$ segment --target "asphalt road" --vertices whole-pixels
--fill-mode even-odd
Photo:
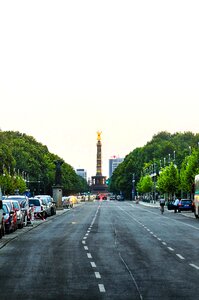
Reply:
[[[97,201],[80,205],[73,209],[60,213],[56,216],[51,217],[45,222],[40,221],[40,226],[25,229],[18,234],[11,235],[1,241],[0,258],[0,300],[21,299],[51,299],[86,300],[109,299],[113,300],[142,299],[176,299],[197,299],[198,295],[199,261],[199,221],[194,218],[192,213],[174,213],[166,211],[162,216],[158,208],[148,207],[128,201],[121,202],[115,201]]]

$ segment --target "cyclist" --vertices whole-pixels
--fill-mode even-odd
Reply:
[[[159,204],[160,202],[160,208],[162,215],[164,211],[165,202],[165,199],[161,198],[163,199],[160,199]]]

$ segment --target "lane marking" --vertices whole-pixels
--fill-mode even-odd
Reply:
[[[199,267],[197,265],[193,264],[189,264],[189,265],[198,270],[199,270]]]
[[[87,257],[89,258],[93,258],[92,257],[91,253],[87,253]]]
[[[87,237],[82,238],[85,239],[87,239]]]
[[[82,244],[85,244],[87,242],[83,241],[82,240]]]
[[[88,250],[88,246],[84,246],[84,249],[87,250]]]
[[[170,247],[166,247],[171,251],[174,251],[174,249]]]
[[[95,277],[99,279],[101,278],[101,276],[99,272],[95,272]]]
[[[95,268],[96,268],[96,266],[95,262],[90,262],[92,267]]]
[[[168,244],[166,242],[162,242],[162,244],[166,246]]]
[[[186,259],[182,256],[183,255],[178,254],[175,255],[177,256],[182,260]]]
[[[105,292],[105,288],[103,284],[98,284],[98,285],[100,292]]]

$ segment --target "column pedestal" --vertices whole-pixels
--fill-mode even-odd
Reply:
[[[62,200],[62,186],[55,185],[54,187],[53,185],[53,200],[54,200],[56,204],[56,208],[59,210],[62,210],[63,209]]]

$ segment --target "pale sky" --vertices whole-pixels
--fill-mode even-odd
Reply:
[[[199,1],[168,0],[106,1],[85,0],[77,1],[9,0],[11,1],[0,1],[0,96],[1,112],[0,127],[3,131],[10,130],[19,131],[32,136],[39,142],[47,146],[50,152],[58,155],[75,168],[85,168],[90,176],[96,174],[96,156],[97,130],[102,131],[102,145],[103,175],[108,176],[108,159],[114,155],[123,157],[136,148],[144,146],[154,135],[161,131],[178,132],[190,131],[194,133],[199,133]]]

